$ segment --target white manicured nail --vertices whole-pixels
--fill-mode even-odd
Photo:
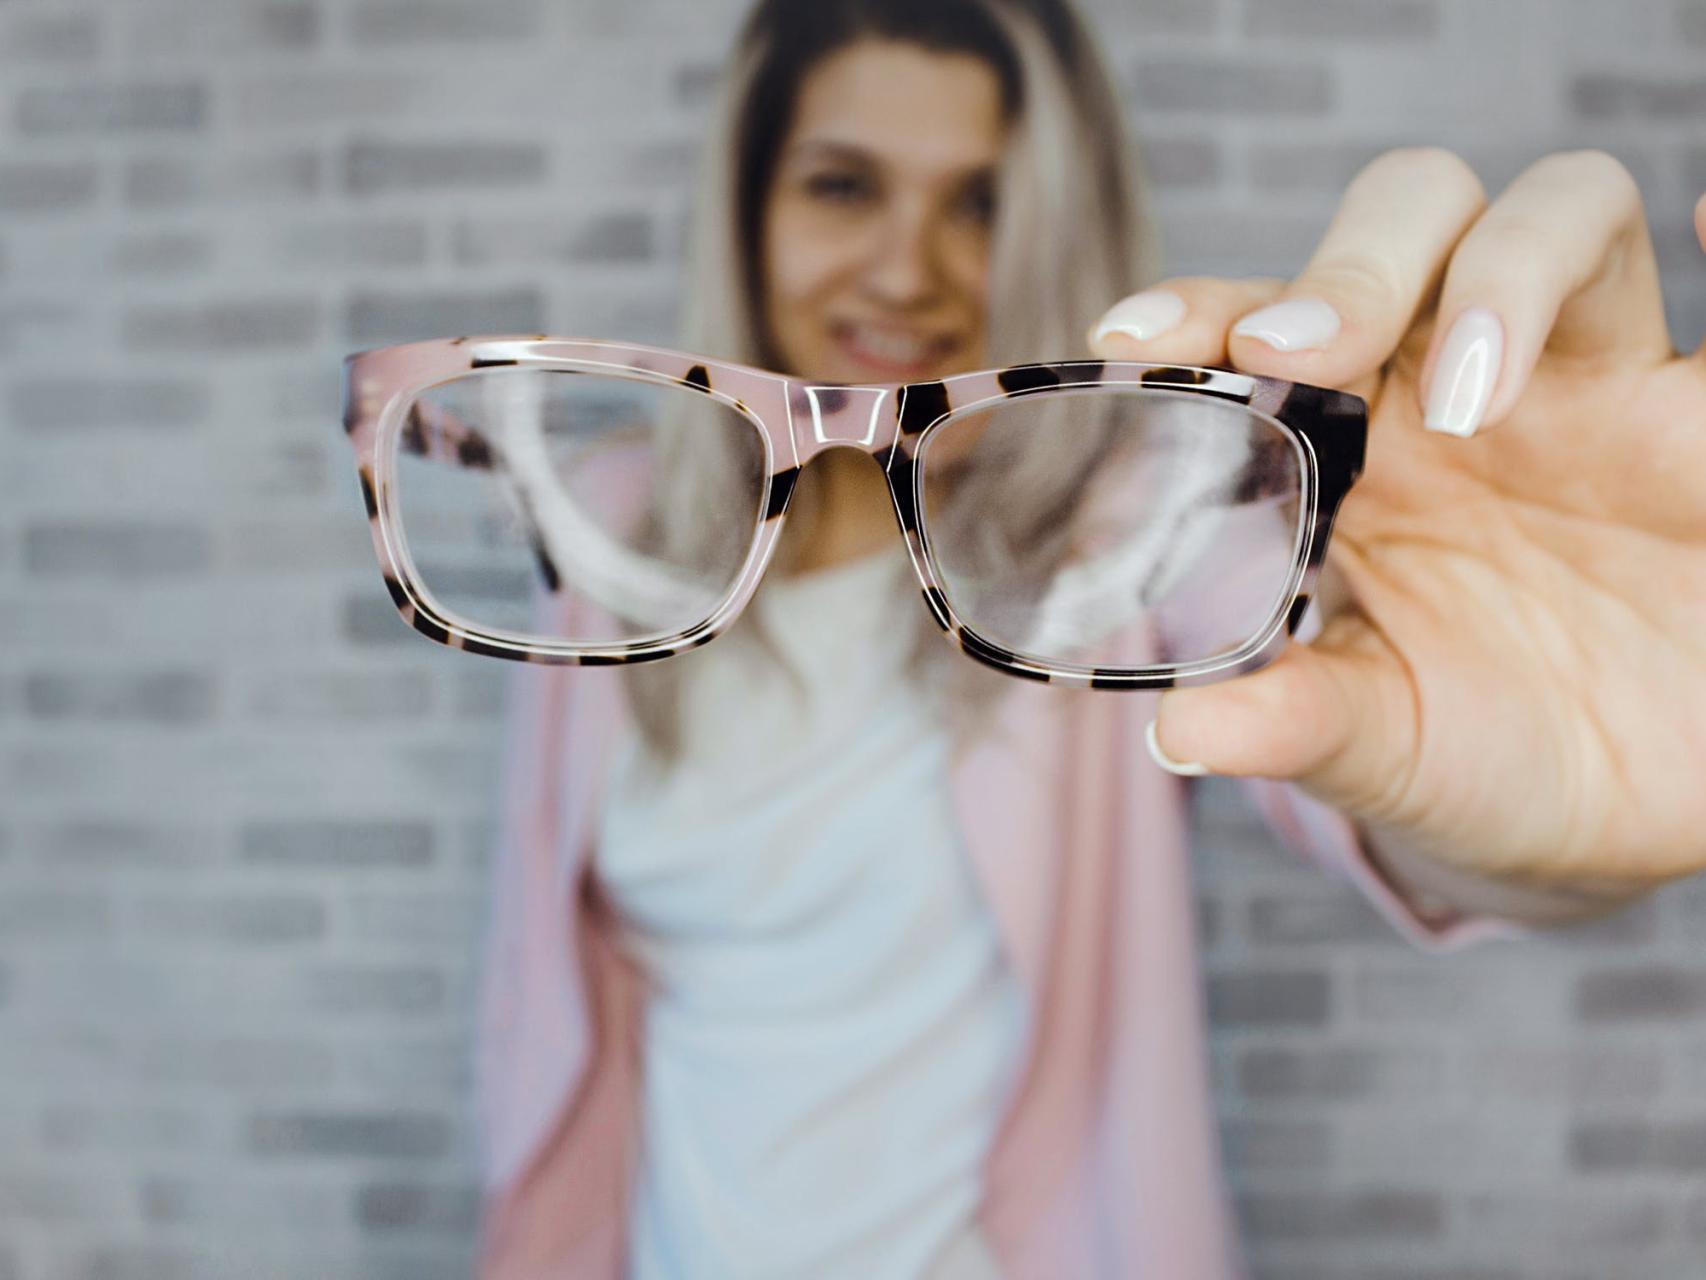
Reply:
[[[1321,299],[1303,297],[1290,299],[1261,309],[1246,316],[1234,326],[1233,334],[1256,338],[1283,352],[1325,348],[1340,331],[1341,321],[1335,309]]]
[[[1094,330],[1094,339],[1099,342],[1111,333],[1120,333],[1140,341],[1149,340],[1176,327],[1186,314],[1186,304],[1180,296],[1168,290],[1148,290],[1124,299],[1109,310]]]
[[[1148,723],[1145,733],[1147,746],[1152,757],[1162,769],[1179,776],[1203,776],[1213,772],[1201,763],[1174,761],[1163,752],[1156,737],[1156,720],[1152,719]]]
[[[1462,437],[1472,436],[1479,427],[1499,377],[1504,341],[1502,326],[1497,314],[1485,308],[1469,308],[1459,316],[1441,347],[1425,403],[1425,426],[1430,430]]]

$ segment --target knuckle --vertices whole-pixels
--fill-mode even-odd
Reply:
[[[1402,301],[1407,293],[1405,282],[1396,264],[1373,255],[1359,253],[1340,256],[1314,264],[1309,271],[1310,287],[1350,303],[1357,308],[1376,308]]]

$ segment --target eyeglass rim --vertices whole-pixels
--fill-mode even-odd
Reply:
[[[895,425],[885,444],[872,439],[861,446],[883,465],[910,560],[932,618],[968,657],[1011,675],[1070,687],[1141,690],[1211,683],[1258,669],[1275,659],[1298,628],[1314,592],[1339,506],[1363,468],[1368,410],[1363,399],[1342,391],[1211,367],[1141,362],[1080,360],[1034,363],[973,371],[913,384],[819,384],[751,366],[644,344],[542,335],[481,335],[398,344],[355,353],[344,359],[344,427],[355,451],[358,480],[385,586],[406,624],[433,641],[480,655],[543,665],[614,666],[662,660],[704,645],[728,629],[750,601],[773,555],[795,480],[804,463],[788,407],[805,392],[837,391],[893,397]],[[985,391],[977,407],[1041,393],[1107,385],[1125,390],[1158,389],[1240,403],[1285,428],[1303,452],[1306,508],[1286,599],[1257,635],[1233,653],[1193,663],[1129,668],[1080,667],[1038,662],[994,643],[965,624],[951,606],[919,529],[920,478],[910,462],[927,437],[975,403],[953,404],[956,392]],[[400,550],[391,449],[406,410],[425,389],[476,371],[522,365],[544,369],[595,366],[603,372],[685,387],[712,396],[750,421],[764,441],[766,476],[753,542],[726,597],[706,620],[666,639],[599,645],[549,641],[472,625],[439,606]]]

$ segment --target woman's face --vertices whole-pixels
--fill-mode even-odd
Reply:
[[[1008,132],[996,73],[972,55],[936,53],[902,42],[869,38],[829,56],[806,76],[763,209],[761,246],[764,322],[774,351],[788,373],[828,382],[875,383],[925,380],[983,366],[985,346],[988,266],[996,175]]]

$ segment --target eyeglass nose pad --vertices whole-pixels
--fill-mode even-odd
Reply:
[[[872,452],[891,445],[899,430],[894,391],[890,388],[876,386],[804,385],[797,388],[793,401],[793,424],[797,450],[802,464],[826,448],[841,445],[855,446]]]

